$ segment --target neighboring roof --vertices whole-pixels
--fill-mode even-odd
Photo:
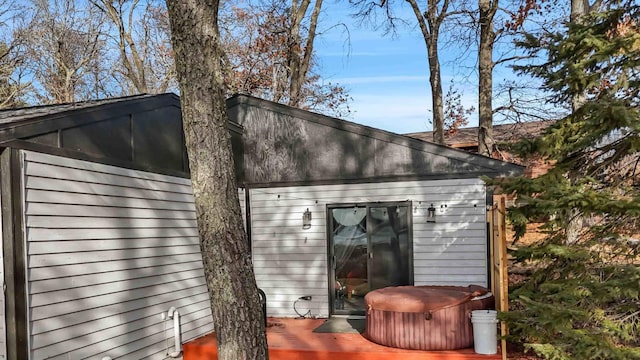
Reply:
[[[243,126],[244,164],[245,177],[248,183],[265,185],[290,182],[313,183],[328,181],[373,181],[395,178],[456,178],[486,176],[506,176],[522,174],[523,170],[521,166],[441,145],[331,117],[244,95],[237,95],[227,100],[230,119]],[[269,156],[276,152],[278,156]]]
[[[545,120],[541,121],[507,124],[493,125],[493,133],[494,141],[498,143],[511,143],[519,141],[522,137],[538,137],[546,128],[555,123],[555,120]],[[477,146],[478,127],[461,128],[452,135],[445,135],[445,143],[450,146],[454,147]],[[421,132],[405,134],[407,136],[426,141],[433,142],[433,131]]]

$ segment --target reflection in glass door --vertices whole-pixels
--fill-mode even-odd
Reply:
[[[369,291],[367,261],[368,253],[367,216],[367,207],[356,206],[348,208],[330,208],[332,223],[330,238],[333,267],[334,293],[333,306],[333,313],[353,313],[364,308],[363,296]]]
[[[408,285],[411,283],[409,266],[410,260],[409,243],[409,206],[378,206],[369,208],[370,221],[369,226],[370,243],[369,241],[370,285],[371,290],[392,286]]]
[[[346,206],[341,205],[329,207],[329,247],[332,308],[332,314],[363,314],[365,309],[364,296],[370,291],[379,288],[412,284],[412,267],[410,202],[398,203],[359,204]]]

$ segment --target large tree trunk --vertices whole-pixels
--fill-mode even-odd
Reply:
[[[208,286],[214,323],[218,344],[218,358],[222,360],[229,359],[268,359],[267,345],[260,304],[249,252],[248,242],[244,233],[228,129],[222,66],[223,51],[219,44],[218,15],[219,0],[167,0],[172,31],[172,42],[176,57],[176,65],[181,94],[183,120],[192,180],[206,281]]]
[[[480,26],[479,59],[478,63],[479,75],[479,87],[478,85],[479,97],[478,107],[479,113],[478,144],[478,152],[482,155],[491,156],[494,146],[492,125],[493,121],[492,94],[492,73],[494,65],[493,58],[493,48],[496,34],[495,33],[493,20],[498,4],[498,0],[479,0],[480,22]]]

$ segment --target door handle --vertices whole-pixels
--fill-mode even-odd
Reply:
[[[373,252],[370,252],[369,254],[369,258],[372,259],[373,259],[374,255],[373,256]]]

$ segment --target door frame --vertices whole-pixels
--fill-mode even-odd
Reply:
[[[367,226],[370,222],[370,213],[369,208],[374,207],[401,206],[406,206],[408,209],[407,213],[408,237],[408,273],[410,286],[414,284],[413,231],[413,207],[411,199],[406,201],[370,202],[329,203],[325,206],[326,216],[327,267],[328,281],[329,316],[339,315],[340,316],[361,316],[366,313],[363,311],[341,311],[337,314],[334,307],[335,301],[335,277],[334,254],[334,248],[332,239],[333,229],[333,218],[331,213],[331,209],[342,208],[365,207],[366,211]],[[371,241],[371,235],[367,227],[367,251],[369,251],[369,245]],[[367,255],[367,266],[368,268],[372,259]]]

